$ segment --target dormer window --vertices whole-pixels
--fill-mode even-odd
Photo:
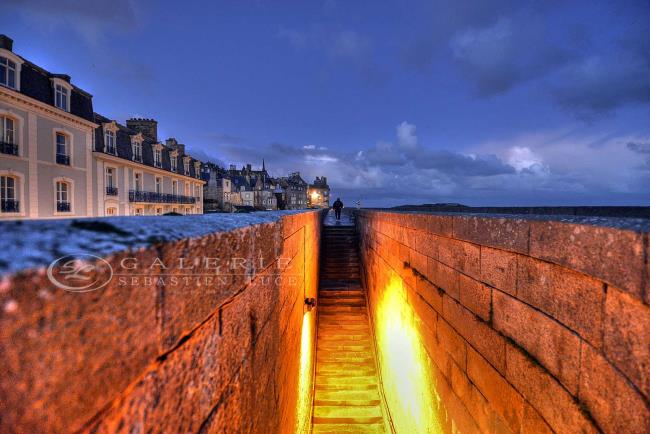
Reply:
[[[142,160],[142,145],[143,137],[141,133],[136,134],[138,135],[131,136],[132,152],[133,157],[133,161],[140,162],[141,164]]]
[[[196,161],[194,164],[195,173],[195,177],[198,178],[200,178],[201,174],[200,173],[200,162]]]
[[[177,154],[178,153],[174,152],[170,154],[170,165],[171,171],[176,172],[177,172]]]
[[[69,89],[60,84],[55,84],[55,105],[56,107],[65,111],[69,111]]]
[[[189,175],[190,173],[190,162],[188,158],[185,158],[184,161],[184,173],[185,175]]]
[[[17,66],[15,62],[11,60],[6,57],[0,57],[0,84],[7,87],[18,90],[17,83]]]
[[[154,148],[153,153],[153,165],[156,167],[162,167],[162,150],[159,148]]]
[[[105,133],[105,152],[111,154],[116,155],[116,137],[115,132],[111,130],[107,130]]]

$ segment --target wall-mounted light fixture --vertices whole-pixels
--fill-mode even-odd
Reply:
[[[305,298],[305,302],[304,300],[305,306],[307,311],[310,311],[316,307],[316,299],[312,297],[313,298]]]

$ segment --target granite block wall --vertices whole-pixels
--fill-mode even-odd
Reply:
[[[104,287],[90,292],[66,292],[52,282],[46,266],[36,266],[5,272],[0,281],[0,433],[91,432],[96,433],[171,432],[303,432],[310,423],[315,312],[304,310],[304,298],[317,296],[320,212],[296,213],[278,213],[252,224],[214,230],[216,216],[191,216],[187,220],[105,219],[83,224],[79,234],[79,222],[58,222],[81,247],[86,239],[90,251],[100,251],[101,240],[119,237],[119,233],[150,223],[175,234],[172,239],[152,235],[130,248],[100,255],[114,273]],[[27,222],[27,232],[39,231],[39,243],[51,237],[49,223]],[[91,270],[92,279],[105,280],[108,267]]]
[[[385,397],[396,432],[451,432],[574,433],[579,432],[636,433],[650,432],[650,314],[648,220],[607,218],[425,214],[363,210],[357,213],[364,282],[367,290]]]

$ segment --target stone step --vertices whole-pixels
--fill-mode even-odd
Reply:
[[[321,289],[319,292],[319,297],[329,297],[333,298],[340,297],[361,297],[365,298],[364,291],[360,289],[347,289],[343,290],[329,289]]]
[[[386,432],[382,423],[358,425],[359,424],[318,423],[313,426],[313,433],[320,434],[378,434]]]
[[[319,349],[317,352],[317,362],[319,363],[323,362],[328,363],[350,363],[357,364],[374,363],[374,359],[369,351],[360,351],[356,352],[352,351],[341,352],[336,350],[326,349]]]
[[[368,321],[366,315],[358,314],[349,314],[347,315],[339,313],[328,313],[325,309],[327,308],[321,308],[319,314],[319,324],[336,326],[334,325],[361,324],[368,325]]]
[[[372,423],[376,423],[383,422],[382,412],[380,406],[373,405],[367,406],[314,406],[314,423]]]
[[[315,386],[315,390],[330,391],[348,391],[353,392],[370,391],[374,391],[378,393],[378,387],[376,383],[376,377],[375,379],[375,383],[367,384],[352,383],[342,384],[339,382],[316,382]]]
[[[361,401],[371,402],[376,400],[380,400],[378,389],[372,389],[355,391],[347,390],[320,390],[316,390],[314,400],[331,401],[350,401],[363,402]]]
[[[341,378],[348,376],[365,376],[367,375],[376,376],[376,371],[373,365],[368,362],[355,365],[351,363],[321,362],[316,371],[317,375],[325,377]]]
[[[345,298],[343,297],[337,298],[323,297],[319,297],[319,302],[321,306],[330,306],[337,305],[344,306],[365,307],[365,297],[349,297]]]

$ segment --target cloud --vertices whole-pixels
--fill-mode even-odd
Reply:
[[[650,103],[650,53],[644,53],[638,50],[619,48],[605,54],[599,54],[584,58],[566,67],[561,73],[558,82],[554,84],[552,92],[559,104],[583,118],[591,118],[597,115],[607,113],[623,105],[634,104]]]
[[[464,76],[474,83],[478,95],[484,97],[491,96],[505,92],[520,83],[541,77],[554,68],[566,62],[569,57],[567,52],[550,44],[545,37],[543,25],[527,17],[517,17],[517,19],[501,18],[491,25],[486,27],[466,29],[455,34],[452,38],[450,44],[454,63],[459,67]]]
[[[650,154],[650,142],[640,143],[642,142],[628,142],[626,146],[627,146],[628,149],[641,154]]]
[[[140,7],[145,8],[149,5],[131,0],[86,0],[82,1],[68,0],[51,1],[45,0],[5,0],[2,6],[16,11],[35,25],[51,29],[62,28],[72,28],[88,42],[95,45],[110,32],[127,32],[135,30],[138,26],[140,18],[138,12]]]

